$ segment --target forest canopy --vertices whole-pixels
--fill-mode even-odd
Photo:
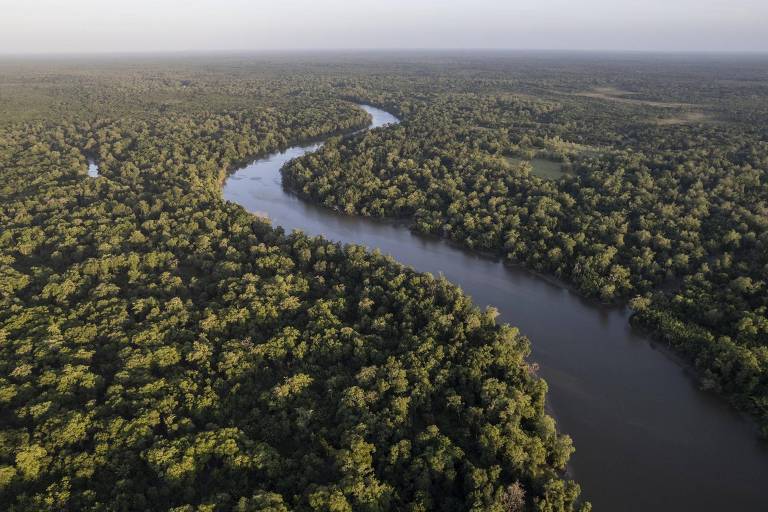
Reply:
[[[639,60],[609,55],[601,61],[545,56],[546,66],[516,55],[471,58],[411,55],[405,58],[285,55],[277,58],[248,56],[0,61],[0,505],[4,510],[345,511],[367,510],[590,511],[566,467],[574,448],[545,409],[547,386],[528,359],[529,341],[511,326],[496,324],[494,310],[482,311],[446,279],[416,272],[380,254],[277,228],[222,199],[221,183],[238,165],[300,141],[356,131],[370,120],[354,103],[369,103],[398,115],[401,124],[345,137],[332,137],[320,151],[293,161],[283,171],[284,183],[302,197],[346,214],[400,219],[417,232],[435,235],[561,280],[593,300],[631,306],[635,323],[675,349],[695,367],[703,387],[719,392],[768,431],[768,69],[762,57]],[[543,176],[528,163],[543,161],[560,168]],[[98,163],[100,177],[87,177],[88,161]]]
[[[579,487],[563,473],[573,448],[545,410],[546,386],[527,359],[529,342],[512,327],[496,324],[494,310],[480,311],[460,290],[443,279],[415,272],[382,255],[275,228],[221,198],[220,181],[237,165],[292,142],[361,128],[368,116],[348,101],[372,86],[370,71],[352,66],[322,71],[304,63],[189,61],[113,63],[83,61],[27,64],[11,61],[0,64],[0,322],[0,507],[10,511],[69,510],[270,510],[363,511],[368,510],[589,511],[590,505],[579,501]],[[86,173],[89,158],[99,163],[99,178]],[[390,100],[404,115],[411,111],[404,98]]]

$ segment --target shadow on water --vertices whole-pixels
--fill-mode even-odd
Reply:
[[[582,485],[585,498],[593,502],[596,511],[768,511],[765,489],[768,478],[768,450],[758,440],[753,427],[715,396],[700,391],[681,365],[647,338],[629,326],[626,309],[596,304],[542,277],[451,245],[442,240],[416,235],[405,226],[345,215],[302,201],[282,187],[280,169],[287,161],[319,148],[320,144],[294,147],[258,160],[233,174],[224,184],[223,196],[253,212],[266,213],[276,226],[381,250],[419,271],[441,274],[461,287],[479,306],[492,305],[498,308],[500,320],[516,326],[532,340],[532,359],[540,364],[540,373],[549,385],[548,403],[554,411],[560,429],[572,436],[577,450],[571,461],[573,475]],[[372,129],[398,122],[392,114],[364,105],[373,118]]]

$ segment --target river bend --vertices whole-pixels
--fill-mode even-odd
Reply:
[[[365,218],[345,216],[302,200],[283,188],[280,170],[287,161],[318,149],[322,143],[294,147],[262,158],[229,176],[222,191],[225,199],[239,204],[252,212],[268,216],[273,224],[289,231],[296,229],[332,240],[377,248],[419,271],[442,274],[462,288],[479,306],[494,305],[500,312],[499,320],[519,327],[532,341],[532,359],[540,364],[540,374],[549,384],[548,400],[560,430],[572,436],[577,451],[571,459],[572,476],[582,485],[584,497],[599,511],[661,511],[677,512],[768,511],[768,450],[758,440],[752,426],[715,396],[700,391],[692,378],[666,352],[658,349],[647,337],[631,330],[626,309],[598,305],[531,273],[409,231],[407,227]],[[387,112],[361,104],[373,119],[370,129],[383,129],[399,120]]]

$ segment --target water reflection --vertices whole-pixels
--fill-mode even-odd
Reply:
[[[95,161],[89,158],[88,163],[88,176],[94,178],[99,176],[99,168]]]

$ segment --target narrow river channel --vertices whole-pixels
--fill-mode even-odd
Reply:
[[[449,245],[445,242],[413,234],[405,227],[358,217],[345,216],[301,200],[282,188],[280,169],[289,160],[318,149],[321,144],[294,147],[261,159],[234,173],[224,184],[223,196],[252,212],[267,215],[275,226],[323,236],[331,240],[377,248],[419,271],[442,274],[469,294],[478,306],[494,305],[500,312],[499,320],[519,327],[532,341],[532,359],[540,364],[540,374],[549,384],[548,399],[560,430],[572,436],[577,450],[571,460],[572,473],[597,511],[711,512],[736,511],[768,511],[768,449],[758,440],[751,424],[732,411],[722,400],[698,389],[695,382],[674,359],[628,325],[628,315],[625,309],[600,306],[533,274]],[[372,130],[399,121],[387,112],[361,104],[373,117]]]

